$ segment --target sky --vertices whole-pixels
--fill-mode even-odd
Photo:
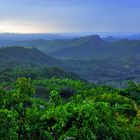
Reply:
[[[140,0],[0,0],[0,33],[6,32],[15,33],[56,33],[63,32],[61,33],[70,32],[127,32],[140,33]]]

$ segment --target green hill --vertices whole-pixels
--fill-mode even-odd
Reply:
[[[111,57],[134,56],[138,56],[139,59],[140,45],[140,41],[134,40],[135,41],[126,40],[122,40],[114,42],[107,42],[103,40],[98,36],[88,36],[90,37],[86,37],[80,38],[82,43],[80,44],[70,46],[72,47],[65,48],[65,47],[57,51],[51,53],[51,55],[55,57],[67,59],[70,58],[88,59],[91,58],[104,58]],[[84,43],[83,40],[86,40]],[[78,40],[77,41],[78,43]]]
[[[139,58],[140,45],[140,41],[136,40],[132,40],[124,39],[117,41],[113,42],[109,42],[105,41],[97,35],[90,35],[92,36],[88,36],[70,39],[62,39],[48,40],[38,39],[34,40],[14,41],[5,41],[5,43],[1,41],[0,40],[1,44],[0,46],[8,46],[14,45],[18,46],[31,47],[35,47],[40,50],[47,54],[48,54],[54,57],[67,59],[70,58],[77,58],[81,59],[94,58],[100,58],[113,57],[132,56],[137,55]]]
[[[44,65],[55,66],[61,66],[62,64],[57,60],[49,56],[48,56],[42,52],[35,48],[28,48],[18,47],[12,46],[14,47],[9,47],[1,48],[0,51],[0,68],[8,67],[12,67],[21,65],[38,66]]]
[[[126,39],[114,42],[107,42],[102,39],[97,35],[92,35],[94,36],[89,36],[71,39],[53,40],[49,41],[45,40],[34,40],[22,41],[20,45],[34,46],[37,48],[32,48],[26,47],[28,48],[18,47],[8,47],[0,49],[0,68],[7,67],[7,66],[11,67],[23,65],[36,66],[40,66],[44,65],[61,67],[67,71],[76,73],[78,75],[82,78],[86,80],[100,84],[106,84],[118,86],[126,86],[127,80],[133,80],[140,81],[140,41],[135,40],[131,41]],[[47,53],[55,58],[53,58],[45,54]],[[65,59],[63,60],[59,58]]]

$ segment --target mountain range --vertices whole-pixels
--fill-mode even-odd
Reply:
[[[59,58],[80,58],[85,59],[94,58],[115,57],[130,56],[134,56],[139,57],[140,45],[140,41],[138,40],[133,40],[123,39],[118,41],[112,42],[105,41],[105,40],[101,38],[97,35],[94,35],[90,36],[82,37],[70,39],[63,39],[49,40],[45,40],[41,39],[35,40],[15,41],[6,41],[6,44],[4,41],[0,41],[0,46],[18,46],[31,47],[35,47],[38,49],[51,56]]]
[[[108,42],[101,38],[97,35],[91,35],[93,36],[78,37],[71,39],[42,40],[44,39],[35,40],[15,41],[12,45],[17,45],[13,47],[4,47],[0,49],[0,67],[10,66],[25,65],[40,66],[44,65],[53,66],[59,67],[67,71],[72,72],[78,75],[83,79],[99,84],[104,84],[121,86],[126,84],[128,80],[135,80],[140,81],[140,40],[133,40],[123,39],[118,41]],[[10,46],[10,42],[8,45]]]
[[[140,54],[140,41],[134,40],[136,41],[132,41],[125,39],[115,42],[109,42],[105,41],[98,36],[89,36],[78,39],[75,43],[74,41],[73,45],[71,42],[71,46],[66,48],[67,47],[62,47],[62,48],[51,53],[50,54],[55,57],[62,58],[78,58],[83,59],[88,58],[100,58],[115,57],[130,56],[134,56],[138,58],[139,58]]]

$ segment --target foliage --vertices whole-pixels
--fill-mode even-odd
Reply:
[[[89,83],[78,80],[53,78],[49,79],[40,79],[32,80],[29,78],[18,78],[16,82],[5,83],[1,84],[0,93],[0,119],[1,125],[0,135],[1,139],[6,140],[11,139],[26,140],[30,139],[35,140],[54,140],[63,140],[67,138],[70,139],[83,140],[87,139],[88,140],[125,140],[123,139],[132,140],[140,140],[140,113],[139,102],[138,98],[134,98],[134,94],[139,95],[139,86],[134,83],[129,84],[128,88],[122,89],[116,89],[111,87],[103,86],[99,86]],[[35,88],[40,87],[47,89],[47,93],[49,97],[44,100],[36,97]],[[11,87],[8,89],[4,87],[7,85]],[[38,93],[39,96],[42,93]]]

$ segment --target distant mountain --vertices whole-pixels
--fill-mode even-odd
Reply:
[[[18,47],[12,46],[14,47],[10,47],[2,48],[0,50],[0,68],[6,67],[9,66],[9,67],[14,66],[22,65],[39,66],[43,65],[56,66],[63,66],[63,64],[59,61],[49,56],[48,56],[42,52],[35,48],[28,48]]]
[[[136,34],[128,36],[128,39],[131,40],[140,40],[140,34]]]
[[[36,39],[43,39],[50,40],[59,39],[63,39],[72,38],[72,36],[67,35],[69,34],[65,34],[57,33],[59,34],[55,33],[57,34],[53,33],[41,33],[29,34],[25,34],[11,33],[0,33],[0,40],[4,40],[8,41],[6,40],[17,41],[29,40]]]
[[[46,65],[51,66],[55,66],[64,69],[65,71],[74,73],[78,75],[83,79],[96,83],[101,84],[110,84],[114,85],[121,86],[120,84],[125,81],[132,80],[136,80],[140,81],[140,41],[131,41],[126,39],[111,43],[107,42],[103,40],[98,36],[88,36],[74,39],[66,40],[58,40],[52,41],[50,46],[53,46],[54,52],[57,47],[57,43],[61,51],[56,51],[53,55],[60,58],[65,58],[64,60],[51,57],[36,48],[32,48],[18,47],[15,46],[11,47],[5,47],[0,49],[0,69],[9,68],[20,66],[34,66],[38,67]],[[53,69],[49,69],[49,73],[53,71],[53,75],[54,74],[58,75],[59,71],[61,74],[61,70]],[[68,42],[69,46],[65,47]]]
[[[109,36],[102,39],[108,42],[115,42],[121,39],[114,38],[116,37]]]
[[[79,37],[77,42],[77,38],[73,39],[61,39],[49,40],[39,39],[35,39],[20,41],[4,40],[0,40],[0,47],[13,46],[31,47],[35,47],[41,50],[47,54],[48,54],[55,51],[59,50],[63,48],[72,47],[70,46],[75,46],[80,43],[79,39]]]
[[[93,58],[97,57],[100,58],[113,56],[118,57],[120,57],[124,55],[139,55],[138,49],[139,51],[140,41],[138,40],[131,40],[125,39],[114,41],[112,40],[115,38],[109,37],[105,39],[100,38],[100,36],[96,35],[90,35],[92,36],[79,37],[71,39],[58,39],[52,40],[36,39],[20,41],[8,41],[1,40],[0,42],[0,46],[16,46],[31,47],[35,47],[40,50],[47,54],[48,54],[54,57],[61,58],[85,58],[85,59],[89,58]]]
[[[82,37],[78,37],[71,39],[56,39],[52,40],[38,39],[32,39],[20,41],[6,40],[0,40],[0,45],[1,47],[8,46],[16,46],[31,47],[35,47],[43,51],[48,54],[49,53],[59,50],[63,48],[76,47],[76,46],[88,43],[88,41],[91,41],[93,39],[99,42],[102,41],[104,41],[97,35],[94,35],[90,36]],[[97,43],[97,42],[93,42],[93,43]]]
[[[85,59],[94,58],[99,57],[97,58],[112,57],[117,57],[133,55],[139,55],[140,43],[140,41],[138,40],[132,40],[124,39],[116,41],[106,41],[99,36],[97,35],[92,35],[90,36],[81,37],[70,39],[61,39],[49,40],[39,39],[35,40],[15,41],[0,41],[0,46],[16,46],[31,47],[35,47],[45,53],[50,55],[54,57],[61,58],[80,58]],[[111,39],[112,39],[112,37],[108,37]]]
[[[124,39],[133,40],[140,40],[140,34],[132,34],[128,33],[130,34],[124,34],[126,33],[123,34],[119,33],[121,34],[117,33],[119,34],[112,34],[104,36],[103,39],[110,42],[111,40],[111,42],[114,41],[112,42]]]
[[[79,39],[77,39],[77,42],[80,40],[80,43],[75,42],[74,46],[72,43],[71,47],[63,48],[57,51],[51,53],[52,56],[60,58],[86,58],[99,58],[114,57],[129,56],[139,56],[140,54],[140,41],[135,40],[133,41],[132,41],[125,39],[115,42],[109,42],[105,41],[98,36],[90,36],[88,37],[83,37]],[[72,39],[71,41],[73,42]]]

